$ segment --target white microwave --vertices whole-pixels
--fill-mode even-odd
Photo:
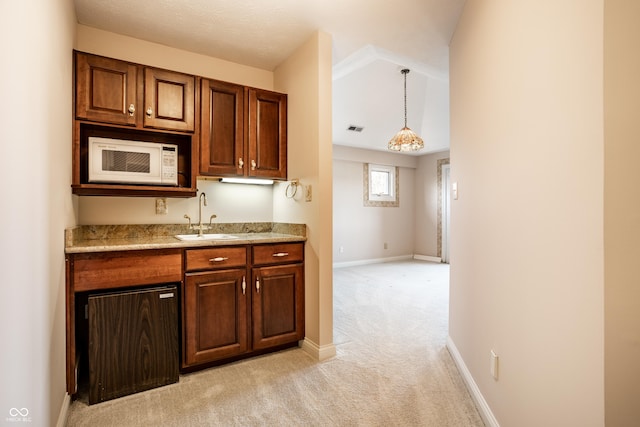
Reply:
[[[101,183],[148,184],[174,186],[178,184],[177,166],[178,162],[178,147],[174,144],[167,144],[125,140],[97,137],[88,137],[88,182]]]

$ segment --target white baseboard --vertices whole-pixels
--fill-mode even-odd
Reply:
[[[313,342],[307,338],[302,341],[301,347],[303,350],[319,361],[323,361],[333,357],[336,355],[336,348],[333,343],[328,345],[320,346]]]
[[[333,263],[333,268],[337,268],[357,266],[364,265],[372,264],[389,262],[405,260],[412,259],[414,255],[404,255],[400,256],[384,258],[369,259],[343,262]]]
[[[471,395],[475,402],[481,416],[486,426],[491,427],[500,427],[498,422],[479,389],[453,341],[450,336],[447,339],[447,347],[459,371],[462,376]]]
[[[68,411],[70,407],[71,402],[71,398],[69,394],[65,392],[65,396],[63,400],[58,419],[56,423],[56,427],[64,427],[66,424]]]
[[[424,255],[414,254],[413,258],[419,260],[428,261],[433,262],[440,263],[442,262],[442,258],[441,257],[437,257]]]

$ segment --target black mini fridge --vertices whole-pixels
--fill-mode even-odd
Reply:
[[[173,285],[101,294],[89,295],[88,299],[89,355],[89,404],[93,404],[172,383],[177,382],[179,366],[177,286]]]

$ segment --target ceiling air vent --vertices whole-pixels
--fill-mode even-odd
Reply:
[[[359,126],[351,125],[346,129],[349,131],[361,132],[363,129],[363,127]]]

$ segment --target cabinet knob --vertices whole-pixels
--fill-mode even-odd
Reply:
[[[287,252],[278,252],[280,253],[275,253],[271,255],[274,257],[284,257],[289,255],[289,253]]]
[[[242,291],[243,295],[245,295],[246,289],[246,285],[245,276],[243,276],[242,283]]]
[[[135,108],[134,104],[130,104],[129,109],[128,107],[129,116],[133,116],[135,112]]]
[[[255,161],[256,160],[251,160],[251,170],[255,170],[257,166],[257,165]]]
[[[238,168],[241,169],[243,168],[244,164],[244,162],[242,158],[239,158],[238,163]]]
[[[220,262],[228,260],[228,257],[218,257],[210,259],[209,258],[209,262]]]
[[[148,117],[152,117],[153,111],[151,107],[148,107],[146,111],[147,118]]]
[[[259,278],[256,278],[256,290],[258,294],[260,291],[260,283]]]

